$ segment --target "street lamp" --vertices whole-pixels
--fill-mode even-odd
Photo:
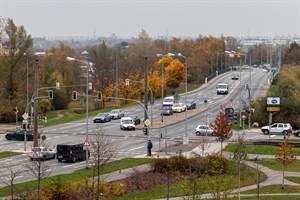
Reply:
[[[81,54],[85,57],[86,60],[85,61],[81,60],[77,60],[77,59],[71,57],[67,57],[67,60],[71,61],[75,61],[86,64],[87,71],[86,80],[86,141],[88,141],[88,113],[89,109],[88,106],[89,102],[88,99],[89,83],[89,76],[90,64],[87,58],[89,54],[85,49]],[[88,155],[88,151],[86,151],[86,169],[88,169],[88,159],[89,159]]]

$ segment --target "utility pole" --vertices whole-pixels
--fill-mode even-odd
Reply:
[[[34,84],[35,92],[35,98],[33,99],[37,99],[34,102],[34,141],[33,145],[34,147],[38,147],[38,96],[39,78],[39,59],[36,55],[35,62],[35,86]]]
[[[148,69],[147,62],[147,58],[145,55],[144,59],[145,63],[144,62],[145,66],[144,81],[145,81],[144,86],[144,105],[146,110],[148,111]],[[145,110],[144,118],[145,120],[148,119],[148,116],[146,111]]]

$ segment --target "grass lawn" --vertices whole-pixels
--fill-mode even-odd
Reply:
[[[164,184],[157,187],[153,189],[144,191],[139,191],[123,196],[115,198],[111,198],[109,199],[124,200],[128,200],[137,199],[148,200],[162,198],[167,198],[167,189],[168,185]],[[218,177],[218,180],[226,184],[225,185],[229,185],[229,188],[232,189],[238,188],[238,173],[237,169],[238,169],[237,163],[233,162],[230,162],[227,175],[223,176],[222,178]],[[255,173],[257,173],[255,169],[244,165],[243,178],[242,176],[241,186],[245,186],[255,184],[255,180],[253,178]],[[183,195],[182,190],[182,183],[180,181],[176,183],[170,184],[170,190],[169,197],[177,197]],[[208,186],[208,181],[213,179],[211,178],[207,179],[203,178],[198,178],[197,182],[200,187],[197,191],[197,193],[202,193],[202,194],[211,192],[211,190]],[[266,175],[262,173],[262,180],[266,180]]]
[[[274,170],[281,171],[283,170],[283,165],[279,163],[279,162],[274,159],[264,159],[257,161],[252,161],[265,166],[269,168]],[[294,172],[300,172],[300,160],[296,160],[294,161],[288,165],[287,165],[285,170],[287,171]]]
[[[143,158],[138,159],[134,158],[126,158],[124,159],[115,161],[105,164],[102,168],[102,173],[100,174],[105,174],[116,171],[141,165],[146,164],[151,162],[151,159]],[[45,187],[46,186],[55,180],[57,180],[59,177],[61,181],[76,181],[83,180],[86,178],[92,177],[93,175],[93,168],[88,168],[90,169],[82,169],[72,172],[74,173],[67,174],[57,175],[49,177],[46,178],[41,181],[41,188]],[[38,181],[35,180],[26,182],[23,183],[15,184],[16,191],[29,191],[33,189],[31,188],[37,188],[37,182]],[[0,188],[0,197],[8,196],[9,194],[9,187],[3,187],[5,188]]]
[[[298,183],[300,186],[300,177],[286,177],[285,175],[285,179],[286,179],[292,182]]]
[[[260,194],[265,194],[282,193],[300,193],[300,186],[295,186],[285,185],[285,187],[286,188],[282,189],[282,185],[281,184],[277,185],[279,184],[275,185],[271,185],[262,187],[260,187]],[[257,194],[257,190],[256,189],[246,191],[240,193],[242,194]]]
[[[0,158],[3,158],[13,156],[22,154],[23,153],[11,152],[0,152]]]
[[[275,148],[279,146],[263,145],[252,145],[248,144],[250,145],[246,145],[246,150],[248,154],[258,154],[271,155],[275,155]],[[224,151],[234,152],[233,151],[236,145],[235,143],[230,143],[224,149]],[[300,156],[300,148],[293,148],[293,150],[296,155],[296,156]]]
[[[260,196],[259,200],[284,200],[288,197],[286,195],[284,196],[279,196],[275,195],[277,196]],[[251,197],[242,197],[239,199],[244,200],[257,200],[258,198],[257,196],[253,196]],[[289,195],[288,198],[288,200],[300,200],[300,197],[296,195]],[[235,198],[228,198],[226,199],[234,200],[238,200],[238,197],[233,197]]]

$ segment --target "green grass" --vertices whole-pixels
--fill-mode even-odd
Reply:
[[[282,196],[279,196],[275,195],[277,196],[260,196],[259,200],[286,200],[287,196],[286,195]],[[250,197],[242,197],[239,199],[244,200],[256,200],[259,198],[256,196],[252,196]],[[296,195],[289,195],[288,198],[288,200],[300,200],[300,197]],[[228,198],[226,199],[233,200],[238,200],[238,197],[234,197],[232,198]]]
[[[283,190],[281,184],[276,184],[278,185],[272,185],[261,187],[260,188],[260,193],[263,194],[283,193],[300,193],[300,187],[298,186],[285,185],[285,187]],[[251,189],[253,190],[249,190],[242,192],[240,193],[242,194],[257,194],[257,190],[255,189]]]
[[[101,174],[106,174],[112,172],[117,171],[128,168],[135,167],[141,165],[146,164],[151,162],[151,159],[143,158],[124,158],[126,159],[119,160],[104,164],[101,168]],[[92,177],[94,172],[93,168],[88,168],[90,169],[81,169],[68,174],[57,175],[49,177],[46,178],[41,181],[41,186],[42,188],[46,186],[54,181],[58,178],[62,181],[78,181],[83,180],[83,179]],[[37,182],[38,181],[35,180],[26,182],[23,183],[15,184],[15,188],[16,187],[18,191],[29,191],[33,189],[31,188],[37,188]],[[0,188],[0,197],[8,196],[9,194],[9,187],[3,187],[5,188]]]
[[[139,199],[148,200],[162,198],[166,198],[167,188],[167,184],[164,184],[150,190],[135,192],[121,197],[113,198],[111,199],[122,200],[126,200]],[[238,178],[237,163],[233,162],[230,162],[228,173],[225,177],[225,180],[230,181],[231,184],[232,182],[231,188],[233,189],[238,187]],[[255,183],[253,178],[252,178],[256,171],[255,169],[248,166],[244,166],[245,168],[243,181],[241,181],[241,185],[244,186],[251,185]],[[169,196],[171,197],[175,197],[182,196],[181,184],[182,183],[178,182],[176,183],[170,184],[170,192]],[[208,193],[212,190],[208,187],[207,180],[200,178],[198,181],[202,187],[200,192],[204,193]],[[265,174],[262,175],[262,180],[266,180],[266,178],[267,178]]]
[[[269,168],[274,170],[281,171],[283,170],[283,165],[274,159],[264,159],[257,161],[253,161],[259,164],[263,165]],[[296,160],[294,161],[288,165],[287,165],[285,170],[287,171],[294,172],[300,172],[300,160]]]
[[[292,182],[298,183],[300,186],[300,177],[289,177],[285,176],[285,180],[286,179]]]
[[[271,155],[275,155],[275,148],[279,146],[263,145],[252,145],[248,144],[250,145],[246,145],[246,150],[248,154],[258,154]],[[224,148],[224,152],[225,151],[233,152],[234,149],[237,144],[233,143],[229,144]],[[293,148],[293,150],[296,155],[296,156],[300,156],[300,148]]]
[[[22,154],[23,153],[11,152],[0,152],[0,158],[3,158],[13,156]]]

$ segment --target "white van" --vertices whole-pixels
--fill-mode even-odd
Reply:
[[[163,106],[173,106],[174,101],[174,97],[173,96],[169,96],[169,97],[164,98],[163,102]]]
[[[223,82],[219,82],[216,88],[217,88],[217,94],[228,94],[229,92],[229,88],[228,83],[223,83],[225,82],[221,83]]]
[[[123,130],[135,130],[135,125],[133,119],[130,117],[122,117],[120,121],[120,129]]]

